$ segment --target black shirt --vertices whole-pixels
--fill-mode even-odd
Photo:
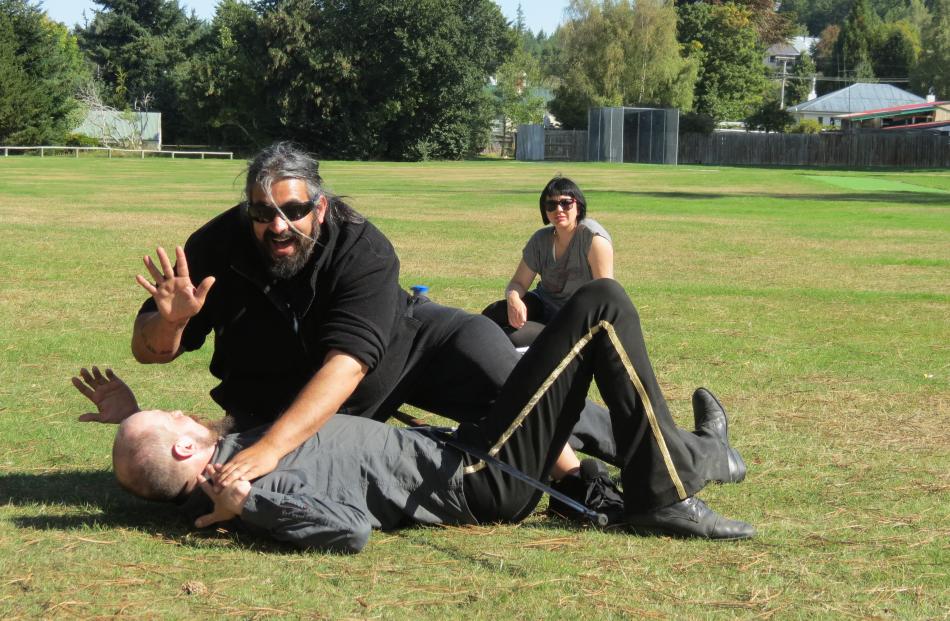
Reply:
[[[186,352],[199,349],[210,332],[215,331],[215,349],[209,369],[221,382],[210,393],[223,409],[236,416],[241,427],[269,422],[280,415],[323,363],[326,353],[336,348],[367,364],[368,374],[340,411],[367,414],[391,390],[403,369],[414,331],[414,322],[406,314],[410,298],[398,285],[399,261],[389,240],[370,222],[323,222],[312,258],[299,274],[285,282],[270,277],[254,239],[251,223],[238,205],[213,219],[189,237],[185,247],[192,283],[197,284],[212,274],[216,279],[200,312],[187,323],[181,344]],[[157,310],[151,298],[142,307],[139,313]]]

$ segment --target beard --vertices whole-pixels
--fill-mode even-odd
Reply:
[[[276,234],[269,230],[264,231],[262,240],[255,237],[256,244],[265,262],[267,270],[271,277],[283,280],[289,279],[298,274],[312,257],[315,247],[316,239],[319,234],[319,226],[313,226],[314,239],[310,239],[299,234],[294,229],[289,229],[281,234]],[[284,243],[290,241],[296,250],[290,255],[278,257],[274,256],[271,251],[272,243]]]
[[[192,417],[208,430],[209,434],[206,438],[200,439],[196,439],[203,449],[214,444],[220,439],[232,431],[236,424],[235,419],[231,416],[225,416],[219,419],[211,420],[202,418]]]

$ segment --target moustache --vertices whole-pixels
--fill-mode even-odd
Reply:
[[[271,231],[265,231],[265,240],[280,243],[293,240],[297,240],[299,236],[296,232],[289,230],[281,234],[277,234]]]

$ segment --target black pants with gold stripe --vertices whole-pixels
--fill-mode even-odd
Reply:
[[[616,280],[600,279],[583,286],[559,312],[518,363],[504,385],[490,415],[475,424],[464,424],[459,427],[459,441],[479,447],[535,478],[544,479],[567,440],[580,415],[591,381],[595,381],[608,407],[628,512],[639,512],[683,500],[699,491],[705,484],[695,450],[690,449],[673,421],[649,360],[636,308]],[[479,462],[466,467],[466,498],[475,515],[482,521],[517,520],[532,511],[540,497],[529,486]]]

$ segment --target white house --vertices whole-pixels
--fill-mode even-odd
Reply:
[[[104,144],[112,146],[132,146],[140,148],[161,150],[162,146],[161,113],[155,112],[139,112],[131,111],[123,112],[108,110],[90,110],[84,120],[73,132],[97,138]]]
[[[847,87],[798,104],[787,109],[797,121],[809,119],[816,120],[823,125],[836,128],[841,122],[833,117],[864,111],[925,102],[925,98],[888,84],[857,83]]]

